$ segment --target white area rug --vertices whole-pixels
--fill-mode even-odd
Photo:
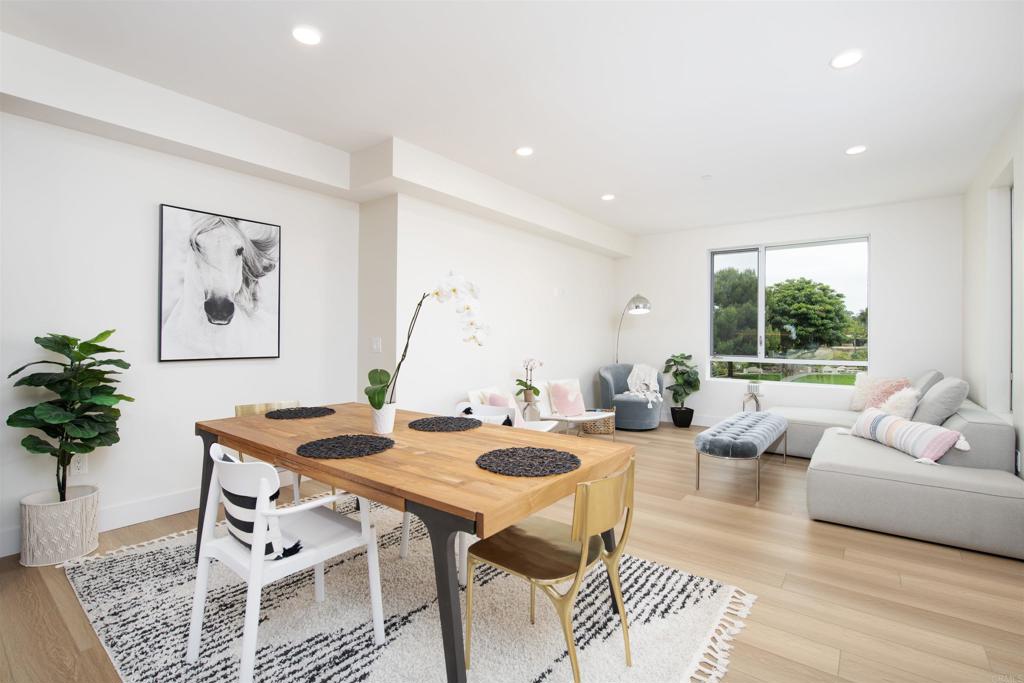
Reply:
[[[378,683],[446,681],[432,560],[425,529],[416,519],[407,560],[398,557],[401,514],[375,505],[372,515],[378,530],[387,642],[382,648],[373,645],[365,554],[360,552],[341,557],[326,567],[326,602],[315,603],[312,570],[269,585],[263,592],[256,672],[257,680],[269,682],[359,681]],[[246,586],[214,561],[199,664],[190,665],[183,661],[194,585],[194,532],[187,532],[67,564],[66,573],[92,625],[124,681],[140,682],[223,682],[236,681]],[[621,563],[622,588],[629,616],[634,667],[626,668],[621,627],[612,610],[606,575],[600,563],[591,571],[577,601],[573,620],[583,681],[712,682],[726,674],[731,639],[738,633],[756,597],[737,588],[627,555]],[[527,683],[573,680],[559,623],[549,600],[538,591],[536,625],[529,625],[529,584],[491,568],[477,569],[470,682]],[[338,511],[354,513],[354,498]]]

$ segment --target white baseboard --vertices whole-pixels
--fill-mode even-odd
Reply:
[[[100,493],[101,505],[98,521],[99,531],[102,532],[148,521],[170,515],[196,509],[198,505],[199,495],[199,487],[167,494],[159,497],[117,504],[107,507],[102,506],[102,488]],[[7,529],[0,530],[0,558],[20,553],[20,526]]]

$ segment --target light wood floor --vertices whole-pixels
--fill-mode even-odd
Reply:
[[[752,463],[703,459],[701,491],[695,492],[693,438],[696,431],[665,426],[651,433],[620,433],[618,438],[637,446],[637,514],[628,552],[736,585],[760,596],[742,634],[738,637],[726,682],[823,681],[915,683],[944,682],[1024,683],[1024,562],[808,520],[804,503],[805,459],[768,457],[762,468],[762,498],[754,505]],[[61,681],[117,681],[116,674],[80,608],[61,570],[20,568],[16,556],[0,560],[0,680],[27,683]],[[195,525],[195,513],[185,513],[102,534],[100,551],[148,540]],[[547,513],[558,518],[571,514],[567,501]],[[304,494],[319,491],[319,484],[304,485]]]

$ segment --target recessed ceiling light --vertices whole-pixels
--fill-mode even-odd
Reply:
[[[867,147],[864,145],[855,145],[845,150],[845,154],[852,156],[861,154],[867,151]]]
[[[710,174],[705,174],[700,177],[704,181],[709,181],[713,179],[713,176]]]
[[[600,197],[602,201],[611,201],[615,199],[615,195],[613,194],[605,194]]]
[[[314,27],[306,25],[301,25],[294,28],[292,34],[295,39],[299,42],[306,45],[318,45],[321,41],[321,34],[319,30]]]
[[[854,66],[862,60],[863,56],[863,52],[859,49],[849,49],[841,52],[834,56],[830,62],[831,67],[838,70],[845,69]]]
[[[533,155],[534,151],[532,147],[526,146],[516,148],[515,153],[519,156],[524,157],[528,157]]]

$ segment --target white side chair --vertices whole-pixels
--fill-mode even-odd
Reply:
[[[281,409],[299,407],[300,403],[296,400],[267,403],[235,405],[235,417],[241,417],[253,415],[264,415],[268,412]],[[404,512],[400,546],[400,559],[407,559],[411,519],[409,512]],[[274,467],[279,474],[286,474],[291,477],[293,502],[298,502],[301,496],[300,491],[301,475],[281,466]],[[332,495],[336,496],[337,490],[333,485],[331,489]],[[244,454],[240,452],[238,457],[243,460]],[[365,501],[360,501],[361,511]]]
[[[253,682],[262,587],[284,577],[314,567],[314,589],[316,602],[324,601],[324,562],[336,556],[360,548],[366,547],[369,576],[370,601],[375,643],[381,646],[385,641],[376,532],[369,519],[369,503],[360,497],[360,523],[324,507],[337,499],[335,495],[276,510],[271,504],[281,483],[274,467],[262,462],[242,463],[225,456],[221,446],[214,444],[209,451],[214,464],[205,512],[186,656],[188,662],[197,662],[211,561],[215,559],[248,582],[239,681],[245,683]],[[215,536],[217,511],[222,495],[233,514],[228,520],[226,535]],[[291,546],[283,554],[279,551],[286,543]]]
[[[263,415],[273,410],[299,407],[299,400],[266,403],[235,405],[235,417],[241,417],[255,415]],[[279,475],[286,474],[290,476],[293,499],[293,503],[297,503],[301,497],[300,489],[301,481],[301,475],[281,466],[275,467]],[[244,453],[239,452],[239,460],[244,459]],[[335,492],[332,486],[332,494]]]
[[[493,406],[478,400],[473,400],[474,396],[486,395],[488,393],[504,393],[497,390],[491,391],[484,390],[473,392],[468,392],[471,400],[458,403],[455,410],[455,415],[463,415],[466,408],[471,408],[473,412],[472,416],[484,422],[493,422],[501,425],[506,417],[513,418],[513,407]],[[560,424],[556,421],[540,420],[538,421],[525,421],[521,428],[541,432],[551,432]]]
[[[577,378],[536,382],[540,393],[537,399],[541,419],[545,421],[553,421],[557,424],[564,424],[564,432],[569,433],[570,428],[575,427],[579,436],[582,432],[582,425],[589,422],[597,422],[608,419],[614,419],[615,412],[603,410],[587,410],[582,415],[568,416],[558,414],[551,396],[551,385],[555,383],[568,385],[578,393],[581,393],[581,385]],[[612,434],[614,439],[614,430]]]

